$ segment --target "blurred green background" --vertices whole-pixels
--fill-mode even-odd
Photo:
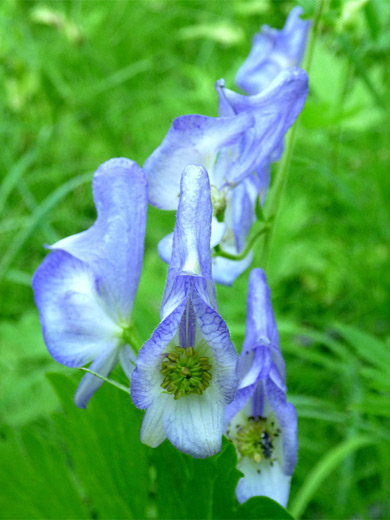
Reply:
[[[263,22],[280,29],[295,2],[209,0],[3,1],[0,5],[0,128],[2,144],[0,160],[0,509],[1,518],[101,518],[156,517],[152,475],[142,468],[144,452],[137,440],[140,416],[113,388],[102,388],[87,411],[72,410],[72,388],[81,375],[52,361],[43,343],[30,284],[32,274],[46,254],[42,246],[87,228],[95,220],[90,181],[97,166],[111,157],[125,156],[142,164],[163,139],[175,116],[194,113],[217,116],[217,99],[213,83],[222,76],[233,90],[235,73],[249,52],[252,36]],[[329,1],[323,15],[310,73],[310,95],[300,121],[290,175],[267,271],[285,355],[290,400],[296,405],[299,418],[300,457],[291,488],[290,511],[305,518],[390,518],[390,320],[390,174],[390,3],[385,0]],[[155,252],[158,241],[173,229],[175,214],[149,209],[144,266],[133,317],[144,341],[159,322],[159,310],[167,269]],[[218,287],[219,308],[230,328],[234,343],[240,350],[245,330],[247,272],[230,288]],[[133,512],[125,508],[138,492],[130,487],[141,478],[149,490]],[[313,15],[316,1],[301,1],[308,17]],[[47,372],[62,372],[74,380],[59,379],[46,377]],[[124,381],[119,369],[114,377]]]

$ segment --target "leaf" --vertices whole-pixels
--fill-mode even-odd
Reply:
[[[339,464],[343,461],[352,453],[362,448],[375,443],[377,439],[361,436],[357,436],[344,441],[327,452],[323,456],[307,475],[303,485],[295,496],[292,502],[291,507],[294,517],[299,518],[305,510],[315,494],[320,488],[323,483],[334,471]]]
[[[32,518],[36,519],[47,518],[85,518],[89,517],[87,509],[82,499],[79,487],[75,482],[64,452],[53,441],[48,435],[44,438],[29,428],[24,428],[19,435],[4,427],[2,433],[4,438],[0,442],[0,486],[2,491],[0,495],[0,504],[1,518]]]
[[[49,355],[42,339],[41,328],[37,311],[29,311],[24,313],[18,321],[4,320],[0,323],[0,371],[2,375],[0,381],[0,408],[9,426],[21,425],[53,412],[58,405],[58,400],[54,392],[43,375],[49,370],[62,370],[61,366],[54,361]]]
[[[334,328],[356,351],[361,358],[372,365],[376,365],[378,368],[386,370],[390,363],[390,352],[385,342],[380,341],[375,337],[360,330],[358,328],[342,324],[337,324]]]
[[[129,397],[108,385],[104,385],[93,397],[86,410],[78,409],[73,403],[73,396],[77,385],[71,380],[59,374],[49,374],[48,376],[63,406],[65,413],[56,415],[54,420],[58,430],[64,441],[78,479],[82,485],[92,510],[96,512],[97,518],[145,518],[149,492],[147,448],[139,442],[139,432],[142,413],[133,406]]]
[[[246,519],[292,519],[291,515],[278,504],[269,498],[263,497],[254,497],[240,506],[235,497],[235,488],[242,474],[236,469],[237,459],[236,450],[232,444],[224,437],[221,453],[207,459],[195,459],[178,451],[166,441],[158,448],[153,451],[151,456],[156,469],[156,501],[159,518],[182,519]]]

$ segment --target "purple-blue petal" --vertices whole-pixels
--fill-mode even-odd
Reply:
[[[117,345],[120,329],[110,316],[106,306],[105,294],[102,290],[102,281],[93,271],[90,266],[64,251],[58,250],[49,254],[35,273],[32,282],[36,304],[39,311],[44,340],[49,352],[58,362],[71,367],[80,367],[94,359],[109,346]]]
[[[255,209],[258,192],[258,188],[253,180],[253,174],[242,181],[233,191],[232,209],[233,217],[233,227],[237,249],[237,253],[239,253],[244,249],[248,235],[256,219]]]
[[[283,453],[283,470],[286,475],[291,475],[295,468],[297,460],[298,443],[297,422],[297,414],[294,406],[286,401],[286,395],[269,377],[265,381],[265,388],[267,400],[277,419],[281,430],[283,443],[282,447]]]
[[[216,283],[227,286],[231,286],[237,278],[239,276],[249,267],[252,261],[253,257],[253,253],[251,251],[244,259],[236,261],[237,260],[230,260],[226,258],[220,256],[213,258],[212,263],[212,268],[213,278]]]
[[[149,202],[160,209],[173,210],[178,206],[180,191],[180,181],[183,170],[190,164],[199,164],[205,167],[211,177],[211,182],[215,183],[212,174],[215,160],[219,151],[225,147],[232,145],[240,140],[243,133],[247,130],[248,126],[253,125],[253,119],[250,113],[244,113],[237,116],[222,118],[215,118],[198,115],[190,115],[182,116],[174,120],[171,128],[161,144],[145,162],[143,168],[148,179],[149,187]]]
[[[271,292],[268,286],[266,276],[262,269],[256,268],[251,271],[249,279],[249,284],[247,304],[246,336],[244,343],[243,350],[250,350],[260,345],[267,346],[274,350],[279,350],[279,338],[271,301]]]
[[[238,357],[236,351],[231,341],[228,327],[217,311],[206,302],[198,290],[194,288],[191,298],[197,321],[203,338],[212,351],[216,361],[216,374],[218,387],[224,398],[225,405],[233,400],[238,384],[238,369],[237,371]]]
[[[93,193],[97,214],[96,222],[88,230],[61,240],[52,246],[52,250],[63,250],[87,264],[99,276],[107,305],[107,310],[117,322],[127,323],[130,317],[139,281],[142,266],[147,206],[147,185],[145,175],[136,163],[124,158],[110,160],[101,165],[95,173],[93,180]]]
[[[158,366],[160,361],[162,361],[161,355],[177,332],[186,304],[187,298],[187,294],[183,293],[183,299],[172,311],[158,326],[151,337],[143,346],[139,352],[136,363],[136,368],[132,375],[131,386],[131,397],[135,406],[141,409],[148,408],[161,392],[160,382],[156,380],[156,369],[159,373]]]
[[[271,161],[273,154],[279,150],[285,134],[296,119],[303,107],[308,93],[308,78],[305,71],[294,66],[279,73],[269,87],[257,95],[249,96],[244,96],[222,87],[217,90],[220,97],[225,97],[225,101],[230,104],[236,114],[244,113],[249,111],[255,119],[255,125],[247,131],[243,144],[243,149],[242,153],[244,157],[241,162],[245,167],[232,167],[226,174],[226,180],[235,184],[240,182],[253,171],[263,167]]]
[[[239,480],[236,490],[237,499],[241,504],[252,497],[259,496],[266,496],[276,501],[284,507],[288,506],[287,505],[289,494],[291,477],[284,473],[278,462],[274,462],[272,466],[269,464],[264,464],[260,465],[251,460],[245,456],[239,463],[237,467],[245,476]]]
[[[180,273],[199,275],[211,280],[211,255],[210,246],[211,230],[212,208],[210,190],[210,184],[207,172],[201,165],[190,165],[184,169],[181,180],[180,197],[176,218],[176,223],[174,233],[171,259],[169,267],[167,285]]]
[[[82,379],[78,387],[74,397],[74,402],[78,408],[86,408],[87,405],[90,399],[93,395],[102,385],[104,381],[101,379],[87,372]],[[108,348],[100,354],[90,366],[90,370],[103,376],[107,377],[113,369],[118,359],[118,348]]]
[[[172,444],[179,450],[196,458],[205,458],[214,455],[220,451],[223,431],[224,403],[220,398],[217,390],[213,388],[208,388],[206,392],[201,396],[193,394],[181,399],[176,402],[173,398],[167,405],[163,417],[163,425],[165,433]]]
[[[254,36],[251,50],[249,55],[240,68],[236,76],[236,84],[248,94],[254,95],[264,90],[277,75],[280,72],[284,69],[293,66],[299,66],[304,54],[310,22],[301,20],[302,9],[299,7],[294,7],[286,21],[284,28],[280,31],[273,29],[266,25],[262,26],[261,31]]]

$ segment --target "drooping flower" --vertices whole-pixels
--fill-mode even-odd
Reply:
[[[298,68],[290,68],[280,73],[266,90],[255,96],[244,96],[226,88],[223,79],[217,81],[216,88],[219,98],[219,112],[220,116],[237,115],[243,112],[250,111],[255,119],[255,125],[246,132],[244,139],[251,143],[263,143],[263,153],[256,157],[252,172],[248,175],[236,178],[236,185],[227,201],[225,217],[226,232],[219,244],[224,251],[237,255],[243,250],[246,244],[247,238],[256,219],[255,209],[258,197],[261,205],[264,205],[270,182],[270,163],[279,159],[283,151],[283,139],[287,131],[295,121],[304,106],[308,91],[308,80],[306,72]],[[219,257],[215,261],[215,271],[226,279],[234,274],[240,266],[234,261]],[[251,263],[251,252],[247,257],[241,261],[244,269]]]
[[[292,9],[282,30],[277,30],[272,28],[267,25],[263,25],[260,30],[253,38],[253,44],[249,55],[240,68],[236,76],[236,84],[244,91],[248,94],[253,95],[258,93],[265,89],[276,77],[283,70],[295,66],[299,66],[304,55],[307,37],[310,26],[310,21],[304,21],[299,18],[303,12],[301,7],[297,6]]]
[[[131,397],[137,407],[146,410],[141,429],[141,442],[156,448],[166,437],[177,448],[183,452],[199,458],[211,456],[220,450],[224,423],[224,407],[233,400],[237,386],[237,354],[231,342],[227,326],[218,313],[214,286],[211,275],[211,263],[210,242],[212,211],[209,180],[206,170],[201,166],[190,165],[184,170],[181,182],[180,195],[173,240],[173,245],[166,286],[161,309],[161,323],[139,352],[131,386]]]
[[[240,383],[234,400],[226,409],[225,424],[227,424],[227,436],[235,443],[239,457],[238,468],[245,475],[239,481],[236,491],[237,499],[241,503],[254,496],[267,496],[277,501],[283,506],[287,506],[291,476],[296,465],[298,444],[297,433],[297,416],[294,406],[286,401],[285,368],[279,345],[279,337],[271,304],[270,293],[264,272],[259,268],[251,271],[249,283],[246,336],[239,362]]]
[[[252,224],[253,214],[251,209],[255,204],[258,194],[268,186],[267,173],[260,178],[257,171],[260,166],[265,169],[271,157],[280,147],[284,136],[302,108],[307,92],[307,74],[299,69],[291,69],[282,75],[262,94],[251,99],[223,88],[223,81],[217,82],[220,101],[220,117],[212,118],[198,115],[182,116],[176,119],[162,143],[145,162],[144,168],[149,184],[149,202],[162,209],[175,209],[179,201],[180,183],[180,172],[189,164],[202,164],[207,170],[210,177],[213,214],[211,248],[221,243],[227,252],[240,253]],[[217,282],[229,285],[247,268],[251,261],[251,254],[239,262],[218,257],[213,259],[213,278]],[[163,239],[159,245],[159,253],[163,260],[169,262],[172,249],[172,235]],[[249,210],[245,205],[248,201]]]
[[[92,361],[91,370],[104,376],[108,375],[119,360],[126,375],[130,378],[134,368],[135,354],[133,347],[131,315],[138,285],[142,266],[147,207],[147,184],[145,176],[137,164],[125,158],[108,160],[98,168],[93,177],[93,195],[97,213],[97,220],[88,230],[61,240],[50,247],[51,252],[34,274],[32,283],[35,295],[35,301],[39,311],[44,340],[51,355],[59,362],[70,367],[80,367]],[[79,386],[74,398],[76,406],[84,408],[93,394],[102,385],[102,380],[90,374],[85,374]]]

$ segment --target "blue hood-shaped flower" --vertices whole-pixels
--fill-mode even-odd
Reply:
[[[249,55],[239,70],[236,76],[236,84],[244,91],[248,94],[253,95],[258,93],[265,89],[281,71],[293,66],[299,66],[304,54],[310,22],[301,20],[300,16],[303,12],[299,6],[293,8],[286,21],[284,28],[280,31],[269,27],[268,25],[263,25],[258,33],[253,37],[253,44]]]
[[[248,142],[256,150],[259,145],[263,149],[261,154],[254,154],[255,159],[251,175],[237,176],[235,180],[236,186],[232,191],[231,195],[226,197],[227,202],[226,206],[225,219],[226,228],[224,237],[220,242],[222,249],[230,253],[237,254],[244,249],[248,235],[256,218],[255,209],[258,196],[262,205],[264,204],[270,183],[270,163],[279,159],[283,151],[283,139],[286,133],[296,120],[304,105],[308,92],[308,78],[306,72],[298,68],[289,68],[279,74],[266,90],[255,96],[244,96],[226,88],[223,79],[217,81],[216,88],[219,98],[219,115],[227,117],[250,111],[255,119],[255,125],[247,130],[243,140]],[[245,259],[238,262],[219,257],[215,259],[214,272],[225,279],[225,284],[230,279],[234,279],[251,263],[251,253]],[[225,161],[224,152],[221,152],[219,160]],[[248,147],[244,141],[243,148]]]
[[[121,158],[108,161],[99,167],[93,177],[93,193],[97,214],[96,222],[88,230],[61,240],[49,248],[53,250],[45,259],[34,275],[32,283],[39,312],[45,343],[51,355],[59,362],[70,367],[80,367],[92,361],[90,369],[104,376],[109,374],[119,359],[126,374],[130,379],[134,367],[135,353],[128,343],[132,309],[139,281],[142,266],[147,207],[147,184],[145,176],[137,164],[127,159]],[[90,374],[85,374],[75,394],[75,404],[79,407],[85,407],[93,394],[102,385],[102,380]]]
[[[261,95],[247,98],[224,88],[223,79],[216,84],[220,100],[220,118],[212,118],[196,115],[178,117],[162,143],[145,162],[144,168],[149,184],[149,202],[162,209],[176,209],[179,200],[180,184],[180,173],[188,164],[198,163],[206,167],[210,177],[213,211],[211,248],[224,241],[222,245],[229,252],[237,254],[244,247],[247,235],[253,223],[253,211],[258,193],[265,193],[268,183],[270,157],[279,150],[285,134],[301,110],[307,94],[307,74],[299,69],[291,69],[284,73]],[[251,255],[241,261],[235,262],[220,258],[213,258],[213,280],[228,285],[232,284],[236,277],[247,268],[251,261]],[[172,249],[172,235],[163,239],[159,245],[159,253],[163,260],[169,262]],[[261,168],[265,171],[260,178],[257,172]]]
[[[279,338],[272,309],[269,290],[264,272],[260,269],[254,269],[250,274],[248,298],[247,325],[246,335],[239,363],[240,384],[234,400],[226,409],[225,421],[228,436],[236,445],[239,457],[238,469],[244,473],[244,477],[240,479],[236,491],[237,498],[241,503],[254,496],[267,496],[277,501],[285,507],[288,500],[291,476],[296,465],[298,444],[297,435],[297,416],[294,406],[286,401],[285,368],[279,345]]]
[[[139,352],[131,386],[131,397],[137,407],[146,410],[141,429],[141,442],[156,448],[166,437],[179,450],[198,458],[211,456],[220,450],[223,430],[225,406],[233,400],[237,386],[237,355],[230,339],[228,328],[218,313],[214,286],[211,276],[210,238],[212,211],[209,180],[206,170],[200,166],[188,166],[182,174],[179,204],[174,232],[172,253],[161,311],[161,323]]]

